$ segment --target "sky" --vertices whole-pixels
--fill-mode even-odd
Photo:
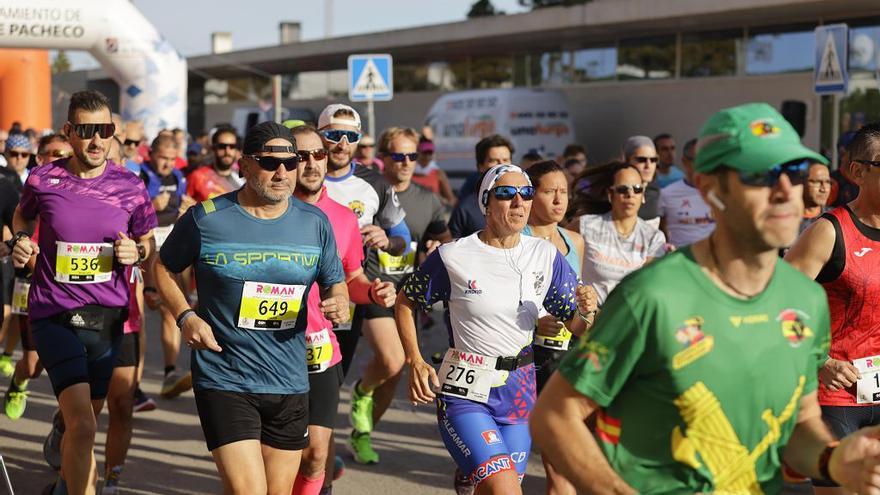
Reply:
[[[282,21],[300,21],[303,41],[325,38],[324,33],[326,2],[332,2],[332,35],[339,36],[381,31],[464,20],[473,0],[212,0],[132,0],[138,9],[146,16],[180,53],[186,56],[206,54],[210,52],[210,33],[217,31],[232,32],[234,50],[274,45],[279,41],[278,23]],[[74,69],[92,68],[100,65],[86,52],[72,52],[68,54]],[[528,10],[518,4],[518,0],[491,0],[495,7],[508,13],[516,13]]]

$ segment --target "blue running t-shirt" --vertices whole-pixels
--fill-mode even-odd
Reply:
[[[178,273],[194,264],[199,298],[198,313],[211,327],[222,352],[199,350],[192,353],[194,387],[198,390],[208,389],[269,394],[295,394],[307,392],[309,387],[305,354],[304,333],[306,329],[308,288],[315,282],[324,287],[344,281],[344,276],[332,230],[326,216],[317,208],[291,197],[287,211],[277,219],[260,219],[252,216],[239,205],[235,191],[204,202],[190,209],[176,224],[160,252],[161,261],[172,272]],[[272,322],[260,324],[260,315],[274,315],[285,314],[290,328],[275,329]],[[280,294],[295,293],[296,301],[276,298]],[[246,323],[240,319],[255,317]]]

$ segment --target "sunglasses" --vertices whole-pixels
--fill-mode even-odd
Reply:
[[[26,152],[7,151],[7,155],[11,158],[28,158],[32,155],[30,154],[32,153]]]
[[[659,158],[655,156],[655,157],[636,156],[634,158],[637,162],[642,163],[648,163],[646,162],[657,163],[659,160]]]
[[[212,146],[216,150],[224,150],[222,149],[232,150],[236,149],[236,144],[224,143],[218,143]]]
[[[409,161],[416,161],[420,153],[389,153],[387,154],[393,161],[398,162],[402,162],[406,159],[409,159]]]
[[[328,141],[334,143],[340,143],[344,137],[350,144],[359,142],[362,136],[360,132],[353,131],[331,129],[321,131],[321,135]]]
[[[518,187],[514,186],[498,186],[493,188],[492,192],[496,200],[508,201],[513,199],[518,193],[523,200],[532,200],[535,195],[535,187],[526,185]]]
[[[765,172],[750,172],[736,171],[743,185],[763,187],[774,187],[778,182],[781,175],[785,173],[792,185],[801,185],[805,183],[808,177],[808,171],[810,162],[806,160],[795,161],[777,165]]]
[[[632,191],[632,194],[637,195],[644,193],[644,186],[640,184],[636,184],[634,185],[620,185],[611,187],[612,191],[620,195],[625,195]]]
[[[298,161],[303,162],[308,162],[311,156],[318,161],[323,160],[327,157],[328,153],[325,149],[321,148],[322,149],[306,150],[299,150],[295,153],[298,158]]]
[[[64,158],[69,156],[70,152],[60,149],[56,149],[42,154],[46,156],[54,158]]]
[[[85,124],[78,124],[70,123],[73,128],[76,135],[81,139],[92,139],[96,133],[102,139],[107,139],[114,135],[115,129],[115,124],[111,123]]]
[[[124,146],[138,146],[140,143],[140,141],[138,140],[125,139],[123,143]]]
[[[265,170],[271,172],[277,171],[280,166],[283,165],[286,171],[291,172],[297,168],[299,161],[299,157],[295,156],[287,158],[280,158],[269,156],[260,156],[250,155],[251,158],[255,160],[260,167]]]
[[[852,162],[855,162],[869,165],[870,166],[876,167],[880,167],[880,161],[865,160],[857,159],[853,159]]]

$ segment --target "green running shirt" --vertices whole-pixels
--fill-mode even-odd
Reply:
[[[595,435],[600,447],[615,471],[640,493],[778,493],[782,486],[781,461],[784,449],[796,423],[800,398],[817,390],[817,371],[827,355],[829,339],[829,312],[823,288],[780,259],[766,291],[748,302],[725,294],[701,271],[688,246],[627,276],[609,297],[593,328],[563,360],[558,370],[577,390],[601,405]]]

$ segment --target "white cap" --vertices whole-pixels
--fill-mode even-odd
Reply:
[[[343,104],[330,104],[321,113],[318,120],[318,129],[324,129],[324,128],[334,124],[339,125],[346,125],[356,127],[360,132],[361,128],[361,120],[359,114],[350,106]],[[347,116],[339,117],[334,117],[334,114],[340,110],[346,110],[350,112],[354,115],[353,119]]]

